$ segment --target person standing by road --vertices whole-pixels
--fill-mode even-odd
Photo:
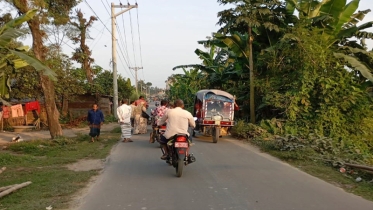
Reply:
[[[135,117],[134,122],[134,128],[133,133],[134,135],[139,134],[146,134],[147,132],[147,117],[146,119],[143,115],[144,112],[146,115],[146,111],[145,102],[141,102],[141,104],[137,105],[134,111],[135,113],[134,112]]]
[[[143,106],[146,107],[147,106],[147,102],[144,98],[144,96],[139,96],[139,99],[135,101],[135,105],[138,106],[143,103]]]
[[[98,109],[98,104],[94,103],[96,104],[93,104],[92,109],[88,111],[87,119],[89,127],[90,127],[90,131],[89,135],[91,136],[91,142],[95,142],[94,141],[95,136],[97,141],[99,139],[101,126],[103,124],[104,120],[104,116],[101,110]]]
[[[122,142],[133,142],[131,139],[131,118],[132,110],[131,106],[129,106],[127,105],[128,101],[127,99],[122,99],[121,102],[121,106],[118,107],[117,110],[118,121],[120,125],[121,129],[121,134],[122,132],[121,139],[122,137]]]

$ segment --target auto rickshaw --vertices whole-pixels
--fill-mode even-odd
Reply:
[[[235,98],[230,94],[224,91],[215,89],[204,89],[206,90],[201,90],[196,93],[195,97],[194,116],[198,118],[196,122],[197,128],[201,132],[206,136],[212,136],[213,143],[217,143],[219,137],[226,135],[229,128],[234,126],[234,110]]]

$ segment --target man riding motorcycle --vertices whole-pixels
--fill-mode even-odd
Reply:
[[[150,134],[150,138],[149,142],[152,143],[154,143],[154,138],[156,134],[156,132],[155,128],[156,128],[158,123],[157,123],[165,113],[168,109],[167,104],[168,106],[168,102],[166,100],[162,100],[161,102],[161,106],[159,106],[151,112],[151,114],[153,117],[153,122],[152,126],[153,130]]]
[[[189,136],[188,130],[189,126],[194,128],[195,126],[195,122],[191,113],[186,110],[182,109],[184,108],[184,103],[181,99],[177,99],[175,102],[175,108],[173,109],[169,109],[158,122],[157,125],[160,126],[164,124],[167,120],[167,125],[165,133],[161,136],[160,141],[163,148],[165,152],[161,159],[165,160],[167,158],[168,154],[168,150],[167,143],[170,138],[177,134],[185,134]]]

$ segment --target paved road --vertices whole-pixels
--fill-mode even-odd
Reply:
[[[148,143],[148,135],[133,135],[134,143],[120,143],[114,148],[102,174],[81,201],[80,210],[231,210],[316,210],[373,210],[373,203],[353,195],[305,173],[265,154],[261,153],[251,146],[237,140],[229,139],[225,137],[215,145],[210,139],[202,137],[194,140],[195,144],[191,149],[197,158],[196,162],[184,168],[184,175],[180,178],[175,177],[175,170],[160,159],[161,153],[157,145]]]

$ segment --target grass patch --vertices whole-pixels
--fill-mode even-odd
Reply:
[[[102,133],[101,140],[89,144],[90,137],[84,134],[74,138],[61,138],[53,140],[39,140],[16,143],[12,144],[5,150],[0,151],[0,167],[4,166],[8,168],[0,175],[0,187],[30,181],[32,184],[0,199],[0,210],[6,209],[19,210],[23,209],[34,210],[44,209],[50,205],[55,209],[60,209],[67,208],[72,195],[87,184],[91,177],[98,174],[97,170],[85,171],[71,171],[66,168],[66,164],[73,163],[81,159],[103,159],[107,157],[113,145],[117,143],[119,138],[119,133],[108,132],[110,133]]]
[[[343,173],[339,172],[339,168],[334,166],[329,162],[324,162],[326,161],[318,158],[318,154],[311,148],[303,148],[291,151],[281,151],[277,150],[272,141],[255,140],[250,142],[258,146],[262,151],[270,154],[309,174],[319,178],[334,185],[343,189],[346,191],[362,197],[368,200],[373,201],[373,183],[370,181],[373,180],[373,176],[358,170],[348,171],[350,173]],[[361,177],[364,179],[360,182],[355,182],[356,177]]]

